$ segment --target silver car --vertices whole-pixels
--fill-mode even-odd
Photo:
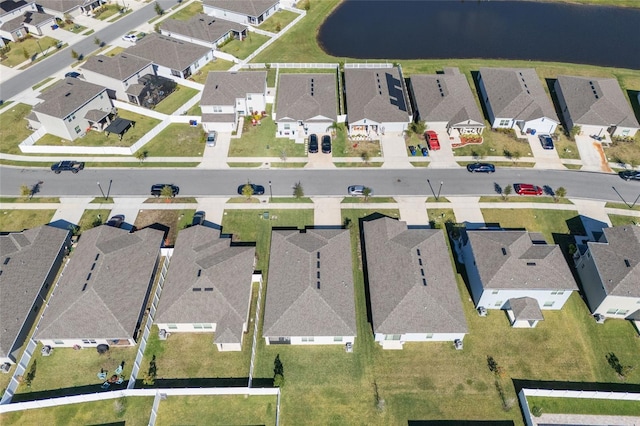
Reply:
[[[206,145],[210,147],[214,147],[216,144],[217,133],[216,131],[212,131],[208,133],[206,139]]]
[[[369,196],[373,196],[373,189],[367,187],[363,185],[353,185],[348,187],[348,194],[354,196],[362,196],[364,195],[364,191],[368,188],[369,192]]]

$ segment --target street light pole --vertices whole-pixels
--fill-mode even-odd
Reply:
[[[429,179],[427,179],[427,182],[433,195],[437,202],[437,197],[433,188],[431,184]]]
[[[39,48],[40,48],[41,52],[41,54],[44,56],[42,57],[46,56],[43,51],[43,50],[40,45],[39,40],[36,40],[37,43]]]
[[[270,200],[271,202],[273,197],[272,194],[272,184],[271,180],[269,180],[269,186],[270,196]]]
[[[441,193],[441,191],[443,184],[443,180],[442,182],[441,180],[440,185],[437,197],[436,196],[436,200],[437,202]]]
[[[105,193],[104,192],[101,186],[99,180],[97,183],[97,187],[98,186],[103,197],[106,199]]]
[[[112,183],[112,181],[110,178],[107,194],[105,198],[105,201],[107,201],[109,197]]]

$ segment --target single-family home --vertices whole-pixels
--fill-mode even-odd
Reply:
[[[164,77],[175,77],[186,79],[196,72],[210,61],[214,59],[212,48],[180,40],[155,33],[148,35],[139,41],[133,46],[126,49],[125,52],[128,55],[134,55],[153,62],[155,74]]]
[[[314,133],[326,133],[331,125],[337,121],[337,108],[338,100],[336,87],[337,83],[337,77],[334,73],[302,74],[292,74],[284,73],[279,76],[277,91],[276,109],[277,137],[288,137],[292,139],[299,139]]]
[[[413,116],[400,65],[395,67],[367,68],[346,68],[344,72],[346,96],[347,117],[349,136],[364,135],[374,138],[387,132],[397,133],[406,130]]]
[[[29,34],[43,35],[41,28],[55,24],[55,17],[39,10],[35,1],[31,0],[4,0],[0,2],[0,47],[4,47],[7,41],[17,41],[25,37]]]
[[[569,267],[559,246],[555,244],[547,244],[543,235],[522,230],[468,230],[462,236],[462,253],[472,297],[479,312],[494,309],[506,310],[513,327],[535,327],[542,318],[542,310],[560,310],[572,293],[578,289]]]
[[[559,119],[551,102],[542,85],[538,76],[533,68],[480,68],[477,78],[481,100],[485,106],[492,128],[519,128],[522,133],[553,133],[559,123]]]
[[[215,130],[225,132],[236,131],[239,118],[256,113],[262,114],[266,109],[267,75],[266,71],[246,71],[238,72],[216,71],[209,73],[202,94],[200,102],[202,114],[202,125],[208,131]]]
[[[70,243],[70,232],[65,230],[46,225],[32,229],[0,235],[0,324],[0,364],[17,362],[19,351],[32,327],[41,308],[44,304],[49,290],[54,281]]]
[[[75,78],[68,77],[38,95],[42,102],[34,106],[27,119],[32,127],[37,129],[43,127],[47,133],[69,140],[74,140],[85,135],[87,131],[103,131],[111,121],[111,116],[115,111],[114,107],[105,87]]]
[[[100,344],[115,346],[135,346],[160,258],[160,249],[164,234],[161,230],[145,228],[133,233],[124,229],[103,225],[83,232],[65,269],[50,297],[33,338],[51,347],[95,347]]]
[[[289,230],[272,230],[268,282],[264,312],[263,335],[267,344],[331,345],[353,345],[356,335],[354,288],[350,239],[349,229],[293,229]]]
[[[560,109],[567,129],[571,129],[575,126],[580,126],[585,134],[601,136],[605,132],[614,137],[634,137],[640,126],[628,101],[615,78],[604,78],[573,76],[560,75],[554,85]]]
[[[612,227],[603,229],[603,234],[597,242],[587,242],[586,249],[579,251],[576,261],[576,267],[590,311],[597,317],[603,318],[620,318],[635,321],[636,326],[640,331],[640,227],[636,226],[625,225]]]
[[[231,244],[231,238],[220,238],[220,230],[202,225],[196,225],[181,231],[178,235],[154,320],[163,335],[180,332],[197,332],[214,333],[213,342],[220,351],[238,351],[242,349],[243,338],[248,329],[252,287],[252,280],[261,281],[261,276],[253,273],[255,264],[255,247]]]
[[[235,22],[202,14],[198,14],[185,21],[174,19],[168,19],[162,22],[159,28],[161,34],[181,40],[192,43],[215,49],[229,40],[234,39],[243,40],[247,37],[248,26]]]
[[[468,330],[449,252],[443,231],[438,229],[409,229],[405,222],[386,217],[363,221],[363,261],[365,276],[365,284],[368,288],[371,310],[371,320],[375,340],[385,349],[402,349],[405,342],[462,341]]]
[[[431,75],[422,74],[412,75],[410,79],[409,88],[414,104],[414,120],[419,121],[424,121],[428,128],[443,128],[451,136],[457,136],[465,134],[481,134],[485,126],[484,120],[465,75],[459,72],[459,68],[444,68],[443,73]]]
[[[114,56],[109,56],[101,55],[91,56],[81,67],[82,76],[88,81],[96,84],[100,84],[106,87],[110,98],[126,101],[141,105],[141,86],[140,81],[141,77],[148,75],[155,75],[152,61],[122,52]]]
[[[61,19],[63,19],[67,16],[75,17],[81,14],[88,16],[92,14],[94,10],[102,6],[107,0],[36,0],[38,4],[44,11]]]
[[[204,13],[211,16],[243,24],[259,25],[270,16],[279,10],[279,0],[244,0],[240,1],[234,0],[202,0]]]

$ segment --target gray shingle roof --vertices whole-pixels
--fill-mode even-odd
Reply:
[[[409,101],[405,97],[404,81],[399,67],[387,68],[365,69],[348,68],[344,71],[345,77],[346,98],[348,121],[352,123],[365,119],[369,119],[379,123],[384,122],[408,122],[410,113]]]
[[[0,1],[0,13],[4,14],[12,11],[18,8],[26,5],[33,2],[34,1],[16,0],[4,0]]]
[[[261,15],[280,1],[278,0],[203,0],[204,4],[217,8],[246,15],[248,16],[257,17]]]
[[[530,68],[523,69],[509,68],[480,68],[481,77],[495,117],[510,118],[518,120],[528,121],[544,117],[551,119],[558,122],[557,114],[549,98],[544,90],[539,78],[534,69]]]
[[[267,75],[266,71],[227,72],[225,71],[216,71],[214,72],[209,72],[202,94],[200,105],[214,105],[218,106],[225,105],[234,105],[237,98],[245,98],[248,93],[266,93],[266,79]]]
[[[64,13],[73,9],[77,7],[81,6],[95,2],[97,0],[37,0],[37,4],[45,8],[46,8]]]
[[[473,250],[475,263],[484,289],[573,290],[577,290],[577,286],[565,259],[558,245],[542,244],[540,235],[525,231],[489,230],[467,231],[467,236]]]
[[[280,74],[277,92],[276,113],[277,121],[286,118],[305,121],[318,117],[324,117],[334,123],[337,119],[337,99],[336,78],[335,74]]]
[[[104,87],[75,78],[68,77],[57,83],[52,87],[38,96],[44,101],[38,104],[33,107],[32,111],[63,119],[71,114],[96,97],[101,93],[107,91]]]
[[[432,229],[407,229],[406,223],[389,218],[382,218],[364,222],[364,239],[366,250],[366,260],[374,333],[393,334],[416,333],[467,333],[467,326],[453,269],[443,231]]]
[[[356,336],[354,289],[349,230],[338,229],[308,229],[304,232],[297,230],[274,230],[272,234],[267,292],[266,296],[263,332],[265,337],[312,336]]]
[[[220,238],[220,231],[213,228],[197,225],[181,231],[178,235],[155,319],[156,323],[216,323],[215,343],[232,343],[241,342],[244,324],[247,320],[251,296],[252,274],[254,270],[255,247],[239,246],[230,246],[231,238]],[[201,289],[194,292],[194,288]]]
[[[515,320],[520,321],[540,321],[544,319],[543,315],[538,302],[535,298],[527,297],[521,297],[519,298],[513,298],[509,299],[510,308],[513,313]]]
[[[15,18],[5,22],[0,25],[0,29],[4,31],[11,32],[24,27],[24,18],[23,16],[19,16]]]
[[[599,273],[607,295],[630,297],[640,297],[640,227],[634,226],[617,226],[603,229],[606,242],[588,242],[589,249]]]
[[[202,122],[207,123],[211,122],[212,123],[235,123],[236,119],[235,114],[202,114],[202,119],[201,117]]]
[[[38,26],[43,23],[54,19],[55,16],[40,12],[26,12],[23,17],[23,22],[29,25]]]
[[[69,235],[68,231],[45,225],[18,233],[12,233],[0,236],[0,269],[1,273],[0,288],[0,356],[4,357],[14,350],[14,344],[48,275],[56,259],[65,246]],[[43,304],[41,299],[39,306]]]
[[[484,125],[484,119],[477,105],[466,78],[457,68],[444,68],[444,74],[428,75],[411,75],[411,85],[413,90],[414,98],[421,120],[428,122],[446,122],[451,125],[470,120]]]
[[[133,338],[145,298],[150,290],[150,282],[155,273],[156,262],[163,237],[163,231],[147,228],[131,233],[123,229],[103,225],[83,232],[56,290],[51,297],[35,335],[36,339],[129,338]]]
[[[194,16],[188,21],[184,21],[173,19],[167,19],[161,23],[160,29],[171,33],[183,35],[188,37],[210,43],[216,42],[231,31],[240,33],[247,29],[246,25],[209,16],[205,14],[199,14]]]
[[[101,55],[90,57],[80,68],[123,81],[129,78],[151,64],[152,61],[122,52],[122,53],[112,57]]]
[[[640,126],[616,79],[612,78],[604,78],[569,76],[558,76],[558,84],[565,100],[568,112],[574,123],[585,125],[608,126],[613,125],[639,128]]]
[[[146,59],[154,63],[174,70],[183,71],[212,50],[211,48],[191,43],[160,35],[156,33],[152,33],[137,42],[135,46],[130,47],[125,50],[126,55],[134,55]]]

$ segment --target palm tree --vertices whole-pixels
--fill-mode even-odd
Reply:
[[[299,181],[293,185],[293,196],[298,199],[304,197],[304,190],[302,186],[300,181]]]
[[[367,187],[366,186],[363,190],[363,195],[365,203],[366,202],[368,201],[371,194],[371,188]]]
[[[160,196],[164,198],[165,198],[168,203],[170,201],[168,200],[174,196],[174,195],[172,186],[166,185],[161,189]]]
[[[560,187],[556,189],[554,193],[554,201],[557,202],[558,202],[560,198],[564,198],[565,197],[567,192],[565,188],[564,187]]]
[[[503,192],[503,199],[504,197],[505,201],[512,192],[512,186],[510,185],[508,185],[504,187]]]
[[[247,201],[250,200],[253,195],[253,188],[250,183],[250,181],[247,181],[247,184],[244,185],[242,189],[242,195],[247,198]]]

